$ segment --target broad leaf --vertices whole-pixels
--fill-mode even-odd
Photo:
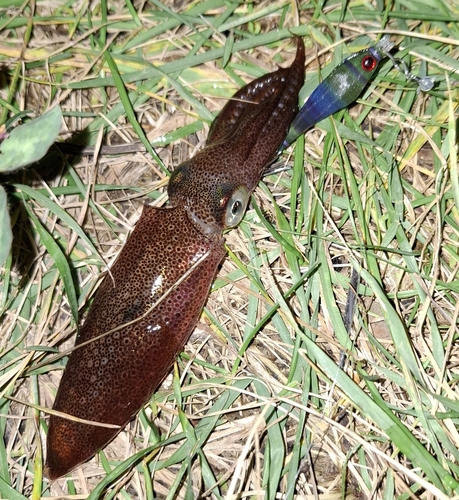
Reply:
[[[41,116],[15,128],[9,133],[7,138],[0,145],[0,173],[13,171],[39,160],[44,156],[59,134],[62,120],[62,113],[60,108],[57,106]]]
[[[0,185],[0,267],[5,262],[9,254],[11,246],[12,240],[12,233],[10,224],[10,220],[7,203],[7,196],[4,188]]]

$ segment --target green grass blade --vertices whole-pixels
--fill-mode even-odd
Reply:
[[[78,325],[78,301],[72,273],[68,260],[62,250],[52,236],[35,215],[31,209],[27,208],[29,216],[34,224],[36,230],[39,235],[41,242],[46,249],[48,253],[54,261],[64,285],[66,296],[74,322]]]

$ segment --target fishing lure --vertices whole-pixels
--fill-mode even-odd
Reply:
[[[314,125],[325,118],[346,107],[356,100],[376,72],[380,63],[387,55],[394,45],[388,37],[383,37],[378,43],[364,50],[358,52],[343,60],[314,90],[291,124],[289,131],[283,142],[281,149],[285,148],[294,142],[297,138]]]
[[[291,124],[289,131],[281,146],[280,151],[292,144],[297,138],[318,122],[353,103],[359,96],[379,68],[382,60],[387,57],[397,69],[403,72],[407,80],[415,81],[418,85],[418,91],[428,92],[434,87],[434,79],[428,76],[419,77],[412,74],[403,60],[394,57],[389,53],[395,45],[387,35],[373,46],[358,52],[343,60],[314,90]]]
[[[261,178],[265,166],[275,155],[298,108],[298,94],[304,82],[304,44],[297,38],[297,52],[293,64],[255,80],[241,89],[219,114],[211,128],[206,147],[191,159],[181,164],[171,176],[168,188],[170,206],[165,208],[145,207],[138,223],[108,275],[101,284],[71,353],[61,381],[53,408],[57,412],[75,417],[71,419],[54,414],[50,416],[47,443],[46,476],[51,479],[60,477],[88,459],[109,442],[143,406],[168,373],[197,323],[219,265],[225,257],[223,231],[237,225],[244,215],[249,198]]]

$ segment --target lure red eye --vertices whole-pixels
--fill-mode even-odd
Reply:
[[[361,65],[363,70],[367,71],[371,71],[375,69],[378,63],[377,59],[374,56],[368,55],[362,59]]]

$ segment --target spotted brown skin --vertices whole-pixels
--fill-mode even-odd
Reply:
[[[54,415],[50,416],[47,444],[46,476],[54,480],[88,459],[109,442],[129,421],[148,400],[170,370],[178,353],[182,350],[198,320],[219,265],[225,256],[223,231],[236,225],[244,214],[249,197],[262,175],[264,167],[275,155],[297,110],[298,93],[304,81],[304,44],[298,39],[296,57],[291,67],[266,75],[243,87],[223,109],[212,126],[206,147],[194,157],[180,165],[173,173],[168,188],[170,207],[161,209],[145,206],[139,222],[98,291],[76,341],[76,348],[70,356],[59,387],[53,409],[80,419],[119,426],[115,428],[93,425]]]

